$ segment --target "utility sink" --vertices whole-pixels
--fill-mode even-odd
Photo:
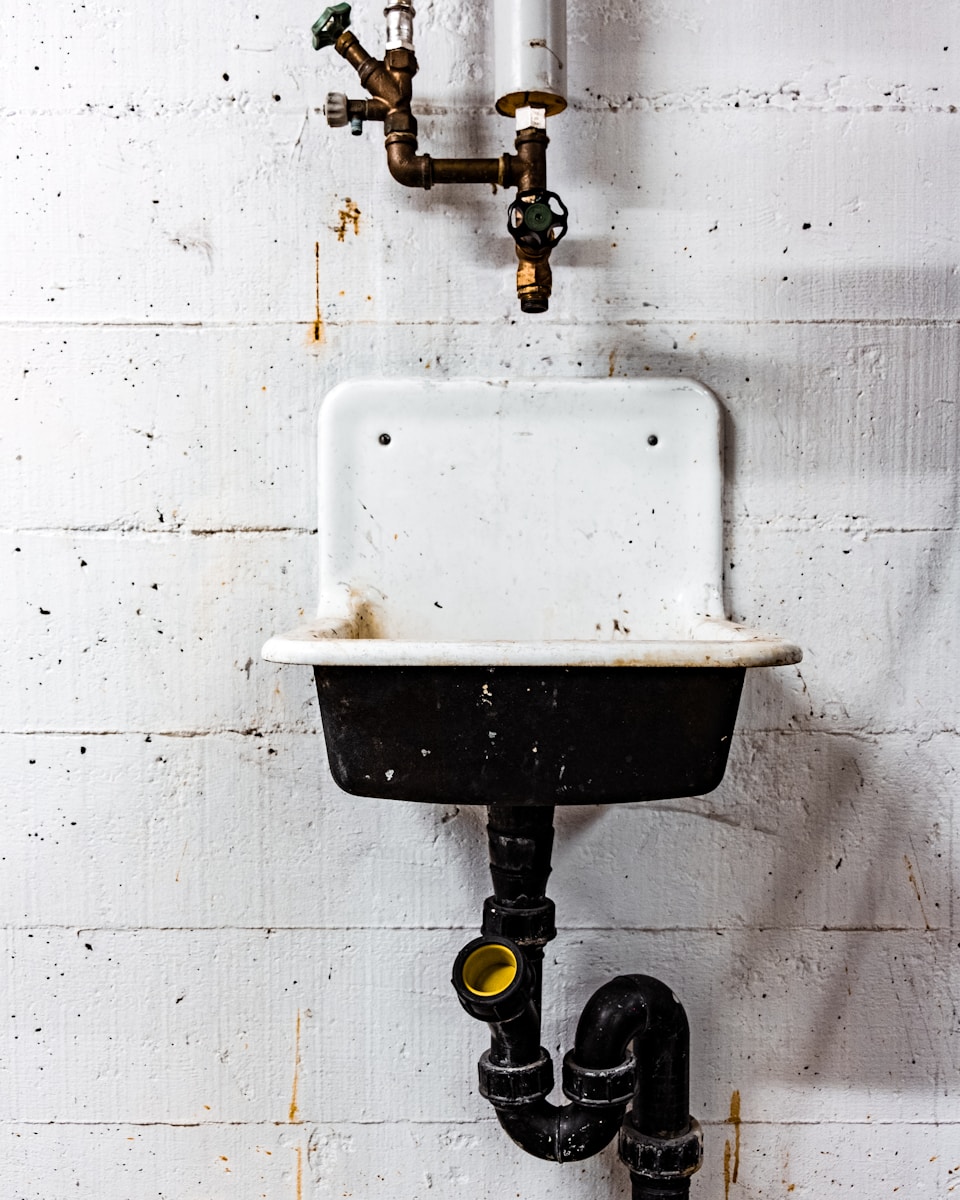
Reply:
[[[319,426],[320,605],[317,619],[265,643],[264,659],[314,667],[331,774],[342,789],[356,795],[459,804],[571,804],[630,802],[705,793],[723,777],[746,668],[799,662],[798,646],[726,620],[722,606],[721,409],[709,389],[688,379],[637,380],[359,380],[338,385],[322,402]]]

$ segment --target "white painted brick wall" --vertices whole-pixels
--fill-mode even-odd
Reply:
[[[447,983],[452,955],[476,926],[487,886],[481,813],[347,799],[326,780],[310,674],[259,662],[260,642],[315,601],[313,424],[320,395],[347,375],[690,374],[715,388],[727,409],[728,610],[802,643],[801,668],[753,673],[724,785],[703,800],[561,813],[553,883],[562,931],[548,959],[546,1044],[567,1047],[584,997],[612,972],[660,974],[685,999],[693,1035],[692,1099],[708,1143],[696,1200],[897,1196],[942,1200],[960,1185],[960,955],[958,929],[958,431],[960,28],[954,7],[940,2],[712,0],[570,0],[571,110],[551,124],[551,182],[569,203],[575,224],[556,258],[554,303],[546,318],[518,314],[501,196],[467,188],[406,193],[388,178],[378,137],[327,130],[318,110],[327,89],[357,90],[345,63],[309,49],[311,10],[284,0],[269,6],[9,0],[4,9],[0,141],[2,435],[3,697],[0,718],[0,934],[6,966],[0,1011],[0,1195],[16,1200],[291,1200],[545,1197],[615,1200],[627,1187],[613,1150],[580,1168],[539,1164],[508,1144],[473,1087],[484,1031],[461,1015]],[[487,4],[423,0],[417,17],[423,148],[439,153],[500,153],[512,131],[491,109]],[[356,5],[354,26],[379,49],[380,5]],[[347,196],[361,213],[338,239]],[[728,1120],[735,1091],[742,1101],[739,1132]]]

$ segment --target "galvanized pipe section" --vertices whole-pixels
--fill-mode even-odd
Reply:
[[[414,52],[413,33],[413,19],[415,15],[415,10],[409,0],[396,0],[383,11],[386,18],[386,38],[385,47],[387,51],[403,48]]]

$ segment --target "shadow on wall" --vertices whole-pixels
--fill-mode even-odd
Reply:
[[[568,1041],[579,1001],[604,978],[633,969],[657,975],[674,987],[686,1003],[694,1031],[693,1094],[698,1116],[725,1121],[731,1089],[748,1078],[752,1095],[777,1093],[773,1112],[753,1098],[748,1119],[865,1119],[862,1103],[878,1118],[910,1091],[929,1093],[942,1077],[952,1018],[942,954],[949,939],[949,874],[939,821],[930,814],[945,773],[955,770],[937,741],[918,747],[908,739],[789,728],[738,735],[725,783],[709,797],[616,808],[573,808],[558,813],[553,887],[560,931],[547,984],[549,1020]],[[464,820],[450,823],[451,836],[471,841],[477,856],[475,919],[486,891],[484,809],[461,809]],[[755,712],[784,704],[783,688],[772,672],[761,673],[747,704]],[[810,717],[794,696],[796,725]],[[603,927],[594,926],[598,910],[609,914]]]
[[[886,1093],[890,1099],[910,1089],[929,1093],[941,1078],[953,1020],[943,958],[950,945],[949,811],[942,781],[956,772],[956,751],[933,740],[917,746],[915,737],[801,731],[745,736],[744,743],[762,747],[753,763],[736,764],[712,804],[737,820],[764,820],[777,844],[773,858],[765,864],[770,880],[744,878],[744,895],[751,898],[741,914],[746,931],[729,962],[721,992],[744,998],[744,1019],[757,1025],[750,1070],[755,1085],[763,1079]],[[770,679],[758,681],[759,696],[777,687]],[[954,1070],[960,1067],[960,1055],[953,1049]],[[807,1100],[829,1109],[831,1101]],[[879,1098],[873,1112],[891,1102]]]

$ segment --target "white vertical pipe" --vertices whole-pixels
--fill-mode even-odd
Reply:
[[[503,115],[514,116],[518,107],[530,105],[542,106],[548,115],[554,115],[566,108],[566,0],[494,0],[496,109]]]

